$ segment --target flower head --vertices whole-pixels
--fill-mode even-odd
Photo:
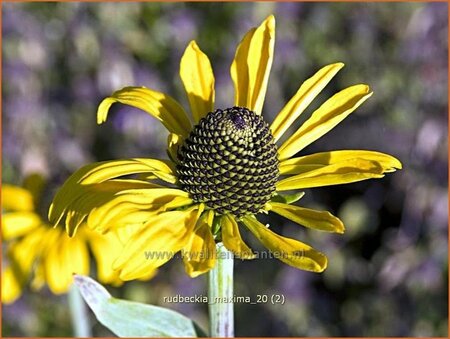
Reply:
[[[177,177],[181,187],[184,191],[189,192],[194,201],[204,202],[206,206],[214,210],[219,214],[229,213],[237,217],[252,213],[258,213],[270,199],[273,195],[278,177],[278,165],[277,150],[268,126],[261,116],[245,108],[239,107],[234,107],[223,110],[218,109],[210,113],[195,126],[178,151]]]
[[[286,191],[348,183],[380,177],[401,167],[401,163],[392,156],[374,151],[356,150],[333,151],[293,157],[304,148],[328,132],[372,95],[367,85],[358,84],[342,90],[323,103],[299,129],[283,143],[279,144],[280,138],[343,66],[341,62],[325,66],[304,82],[270,125],[264,120],[262,113],[273,56],[275,36],[275,19],[270,15],[260,26],[249,31],[238,46],[231,68],[231,75],[235,89],[234,104],[229,108],[214,109],[215,88],[213,71],[209,60],[194,41],[188,45],[180,63],[180,76],[188,97],[194,126],[179,103],[166,94],[143,87],[126,87],[114,93],[99,105],[97,123],[105,123],[111,104],[120,103],[139,108],[157,118],[169,130],[168,145],[169,160],[143,158],[100,162],[83,167],[70,177],[55,197],[49,213],[50,220],[56,224],[64,220],[69,235],[75,234],[79,224],[86,221],[89,226],[102,232],[108,232],[132,225],[134,231],[114,265],[123,280],[135,279],[167,262],[176,253],[181,250],[187,274],[194,277],[211,269],[215,262],[215,242],[220,241],[237,256],[250,259],[255,256],[241,237],[239,227],[246,226],[266,248],[279,253],[280,260],[297,268],[319,272],[327,267],[327,256],[300,241],[284,237],[276,233],[276,226],[268,228],[255,218],[259,212],[274,212],[306,227],[322,231],[342,233],[345,227],[340,220],[328,212],[309,209],[292,204],[303,196],[302,191],[289,195],[282,195]],[[145,250],[160,255],[144,256]],[[130,175],[139,175],[138,179],[122,178]]]
[[[40,194],[36,188],[43,183],[40,176],[34,175],[27,178],[23,187],[4,184],[2,188],[2,235],[6,243],[6,253],[7,265],[2,267],[2,303],[12,303],[21,295],[24,287],[30,282],[33,289],[40,289],[45,283],[54,294],[67,293],[72,283],[74,273],[89,275],[90,265],[89,249],[93,252],[96,259],[98,279],[105,283],[117,285],[121,284],[118,274],[111,269],[112,262],[117,254],[122,249],[123,245],[119,238],[113,233],[103,235],[84,226],[80,227],[77,237],[70,238],[63,229],[52,227],[39,216],[37,210]]]

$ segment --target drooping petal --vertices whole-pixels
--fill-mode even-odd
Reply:
[[[33,273],[34,273],[32,279],[30,283],[30,286],[32,290],[37,291],[41,289],[45,284],[45,269],[43,265],[39,264],[35,266]]]
[[[235,105],[246,107],[258,114],[261,114],[267,87],[269,75],[273,59],[273,54],[275,38],[275,18],[271,14],[258,28],[254,28],[247,33],[237,48],[235,57],[230,70],[235,89]]]
[[[77,200],[84,208],[78,208],[74,205],[74,209],[84,211],[89,215],[87,221],[88,226],[102,233],[108,232],[110,229],[123,227],[129,225],[141,225],[149,220],[155,214],[171,209],[192,204],[193,202],[186,192],[178,189],[164,188],[154,188],[146,189],[142,189],[126,190],[118,192],[106,198],[99,203],[98,195],[94,193],[93,198],[98,200],[91,202],[84,198]]]
[[[200,213],[202,212],[198,205],[183,211],[171,211],[156,215],[135,233],[129,240],[120,256],[114,262],[113,269],[120,269],[120,278],[123,280],[132,280],[145,275],[162,265],[169,260],[186,245],[197,221]]]
[[[195,124],[208,113],[213,111],[214,107],[215,94],[214,83],[215,81],[212,68],[209,60],[206,54],[203,53],[195,41],[191,41],[187,47],[180,63],[180,76],[187,94]]]
[[[10,276],[4,278],[8,280],[5,284],[10,285],[11,291],[3,291],[9,287],[2,284],[2,299],[4,296],[6,302],[13,302],[20,294],[23,286],[25,286],[33,276],[36,264],[40,259],[43,254],[43,251],[49,238],[49,237],[46,235],[54,231],[41,223],[36,227],[34,227],[32,231],[28,233],[23,237],[13,242],[8,243],[5,258],[8,263],[7,270],[11,272],[6,274]],[[16,212],[20,214],[25,212]]]
[[[10,304],[17,300],[20,296],[22,292],[22,283],[18,279],[18,278],[14,273],[11,267],[3,267],[1,275],[1,302],[5,304]]]
[[[284,107],[276,117],[270,127],[275,141],[279,140],[284,133],[301,114],[331,80],[344,65],[343,63],[336,63],[325,66],[321,69],[310,78],[305,81],[300,87],[298,91]]]
[[[123,248],[128,241],[142,228],[142,225],[132,224],[134,225],[129,225],[115,229],[113,229],[104,235],[111,234],[115,236],[121,244]],[[148,280],[152,278],[157,274],[158,270],[152,270],[154,271],[149,271],[140,276],[138,280],[144,281]],[[119,252],[115,252],[114,259],[111,264],[114,264],[114,260],[118,257]],[[118,274],[120,273],[116,270],[113,271]],[[119,277],[120,282],[121,281]]]
[[[193,232],[190,236],[188,243],[183,248],[182,252],[185,269],[187,273],[190,277],[196,277],[199,275],[207,272],[214,267],[216,260],[216,248],[214,239],[211,228],[213,222],[214,214],[213,210],[210,210],[202,214],[202,215],[197,222]]]
[[[265,226],[252,217],[244,217],[242,220],[249,229],[265,247],[271,251],[276,258],[294,267],[304,270],[316,272],[322,272],[327,267],[327,259],[325,255],[317,251],[311,247],[299,241],[281,236],[271,231]]]
[[[174,184],[176,182],[174,166],[172,162],[165,160],[141,158],[135,158],[133,159],[117,160],[100,162],[91,164],[80,169],[72,175],[69,179],[77,179],[78,184],[89,184],[101,182],[126,175],[141,173],[152,173],[161,179]]]
[[[360,84],[349,87],[337,93],[320,106],[304,124],[289,138],[285,141],[279,149],[279,160],[284,160],[289,158],[331,130],[357,108],[372,95],[367,85]]]
[[[112,268],[114,260],[117,258],[123,248],[123,245],[114,232],[110,232],[106,234],[101,234],[88,228],[83,228],[85,235],[96,261],[97,277],[100,282],[107,284],[111,284],[115,286],[119,286],[123,283],[119,278],[119,273]]]
[[[49,245],[48,251],[42,264],[44,265],[46,281],[51,291],[55,294],[67,293],[73,282],[73,274],[88,275],[89,273],[89,256],[84,237],[79,236],[70,239],[66,233],[62,232],[61,233],[54,243]]]
[[[256,258],[252,251],[245,243],[241,237],[239,230],[238,224],[233,216],[229,214],[226,214],[221,217],[220,221],[222,232],[222,239],[224,246],[234,254],[237,258],[244,259],[251,259]]]
[[[283,175],[288,175],[304,173],[327,166],[354,159],[361,159],[378,163],[385,173],[392,172],[403,167],[402,166],[401,162],[393,156],[379,152],[364,150],[340,150],[336,151],[333,151],[317,153],[305,156],[290,159],[280,162],[279,166],[280,174]]]
[[[10,240],[25,235],[29,232],[31,232],[36,228],[40,226],[42,222],[39,216],[32,212],[11,212],[3,215],[2,218],[2,235],[4,240]]]
[[[343,233],[345,228],[341,220],[340,220],[327,211],[320,211],[282,203],[271,202],[272,211],[293,221],[306,227],[323,231],[339,233]]]
[[[126,175],[141,173],[152,173],[164,180],[169,180],[174,183],[176,179],[170,163],[159,160],[151,159],[131,159],[127,160],[108,161],[91,164],[83,167],[70,176],[54,197],[53,201],[49,209],[49,219],[54,225],[58,224],[65,214],[68,207],[76,200],[85,193],[88,185],[102,183],[109,180]],[[118,190],[147,187],[154,187],[153,184],[142,182],[126,182],[122,181],[122,183],[117,182],[104,187],[106,191],[116,188]]]
[[[386,171],[382,164],[376,161],[368,160],[360,158],[355,158],[324,166],[280,180],[276,185],[277,191],[282,191],[296,189],[301,189],[315,187],[327,186],[350,183],[364,180],[372,178],[379,178],[383,177]]]
[[[2,209],[6,211],[34,211],[33,195],[27,190],[23,188],[7,184],[2,184],[1,191],[1,201]]]
[[[100,124],[106,121],[111,105],[117,102],[135,107],[148,113],[160,121],[166,127],[169,132],[187,136],[191,129],[191,124],[185,111],[175,99],[166,94],[143,87],[127,87],[115,92],[109,97],[105,98],[99,105],[97,113],[97,123]]]
[[[19,282],[25,284],[32,274],[35,264],[44,254],[48,241],[52,239],[52,235],[56,232],[44,225],[42,227],[38,227],[26,236],[12,243],[8,244],[6,255],[6,259],[8,260],[9,264]]]
[[[115,229],[113,229],[104,235],[114,234],[118,240],[121,244],[123,248],[128,241],[138,232],[142,229],[142,225],[129,225]],[[157,269],[146,272],[139,276],[138,280],[146,281],[152,278],[157,274],[158,270]],[[115,260],[121,252],[115,252],[114,259],[112,262],[112,268]],[[117,270],[113,270],[117,274],[121,273]],[[119,278],[120,282],[122,280]]]

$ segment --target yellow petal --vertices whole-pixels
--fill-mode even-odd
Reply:
[[[12,270],[11,267],[2,267],[1,284],[1,299],[2,303],[8,304],[12,303],[19,298],[22,292],[22,287],[20,282],[17,277]]]
[[[105,98],[99,105],[97,113],[97,124],[105,123],[111,105],[117,102],[138,108],[148,113],[158,119],[170,132],[187,136],[191,129],[191,124],[184,110],[177,101],[168,95],[160,92],[143,87],[127,87],[115,92],[109,97]]]
[[[200,211],[198,205],[183,211],[176,211],[166,212],[155,216],[137,231],[129,240],[120,256],[116,259],[112,268],[120,270],[120,278],[123,280],[132,280],[143,276],[154,270],[169,260],[186,245],[197,221]]]
[[[325,66],[321,69],[310,78],[303,83],[297,92],[276,117],[270,127],[275,141],[277,141],[292,124],[331,80],[344,65],[343,63],[336,63]]]
[[[169,157],[174,163],[178,163],[178,151],[179,147],[183,144],[184,140],[181,136],[173,133],[170,133],[168,137],[168,145],[167,152]]]
[[[231,76],[234,83],[235,91],[235,105],[246,107],[258,114],[261,114],[267,88],[269,75],[273,59],[275,36],[275,18],[271,14],[258,28],[254,28],[247,33],[237,48],[234,60],[231,66]]]
[[[183,248],[182,253],[185,270],[190,277],[196,277],[199,275],[207,272],[214,267],[216,260],[216,248],[214,238],[211,229],[214,214],[212,210],[209,210],[202,215],[197,222],[194,231],[190,236],[188,243]]]
[[[173,164],[169,161],[165,160],[140,158],[135,158],[133,159],[117,160],[94,163],[86,166],[80,169],[68,179],[76,180],[76,183],[88,185],[86,184],[98,183],[115,178],[126,175],[142,173],[153,173],[161,179],[172,183],[176,182],[175,172]]]
[[[59,294],[66,293],[72,284],[73,280],[73,274],[88,275],[89,273],[89,256],[84,237],[79,236],[77,237],[71,238],[66,234],[62,232],[55,242],[49,245],[49,249],[44,261],[45,274],[47,283],[51,291],[55,294]]]
[[[138,279],[136,280],[143,281],[147,281],[155,277],[158,272],[158,270],[156,269],[152,271],[148,271],[146,274],[140,275]]]
[[[34,274],[30,283],[30,286],[32,290],[37,291],[41,289],[45,284],[45,270],[43,265],[40,264],[35,266],[34,270]]]
[[[32,273],[36,263],[44,253],[47,246],[47,242],[52,238],[53,229],[43,225],[43,226],[37,228],[19,240],[8,245],[6,255],[9,265],[20,282],[26,282]]]
[[[328,132],[344,119],[372,95],[367,85],[354,85],[339,92],[333,96],[320,106],[304,124],[287,140],[283,144],[279,149],[279,160],[284,160],[289,158]]]
[[[327,267],[327,259],[325,255],[317,251],[311,247],[299,241],[281,236],[273,232],[254,218],[250,217],[244,217],[242,220],[249,229],[266,248],[270,250],[275,257],[289,265],[304,270],[316,272],[322,272]]]
[[[85,228],[85,233],[96,262],[98,280],[103,283],[108,284],[112,284],[115,286],[119,286],[123,283],[119,278],[118,271],[113,270],[112,266],[114,261],[119,255],[123,248],[123,245],[115,233],[111,232],[106,234],[101,234],[98,232]]]
[[[208,113],[213,111],[214,107],[215,94],[214,85],[215,80],[210,62],[207,56],[199,48],[195,41],[191,41],[187,47],[180,63],[180,76],[187,94],[195,124]]]
[[[271,202],[272,211],[293,221],[306,227],[314,229],[319,230],[330,232],[343,233],[344,231],[344,225],[341,220],[340,220],[327,211],[320,211],[282,203]]]
[[[108,236],[114,236],[118,240],[121,245],[122,250],[126,244],[135,234],[141,230],[142,225],[127,225],[127,226],[115,229],[114,229],[103,235]],[[157,274],[158,270],[156,269],[145,272],[139,276],[138,280],[142,281],[146,281],[151,279]],[[114,265],[114,261],[120,255],[121,251],[116,251],[116,249],[111,257],[114,257],[112,261],[111,270]],[[113,270],[117,276],[117,282],[112,284],[118,285],[123,283],[119,276],[119,270]],[[93,231],[97,234],[99,232]]]
[[[347,161],[353,159],[361,159],[375,162],[380,165],[385,173],[394,171],[402,168],[402,164],[393,156],[379,152],[363,150],[341,150],[337,151],[333,151],[317,153],[314,154],[290,159],[280,162],[279,169],[281,175],[294,174],[298,174],[321,168],[325,166]]]
[[[187,193],[181,190],[168,188],[152,188],[148,189],[142,188],[119,191],[100,202],[97,194],[92,195],[96,199],[92,203],[86,198],[78,200],[83,207],[74,206],[75,209],[85,211],[89,215],[87,221],[88,226],[102,233],[107,232],[111,229],[118,228],[129,225],[141,225],[149,220],[153,215],[167,210],[170,208],[176,208],[194,203],[189,197]]]
[[[2,209],[8,211],[34,211],[33,195],[27,190],[23,188],[11,185],[6,184],[2,184],[1,191]]]
[[[176,182],[176,178],[170,162],[152,159],[131,159],[127,160],[108,161],[91,164],[83,167],[70,176],[55,196],[49,210],[49,220],[56,225],[67,213],[66,212],[72,203],[84,195],[88,189],[90,184],[102,183],[109,180],[126,175],[141,173],[152,173],[158,176],[159,178]],[[121,185],[124,185],[130,188],[153,187],[155,185],[140,181],[125,181],[121,184],[118,181],[113,184],[105,184],[101,188],[107,191],[121,190],[125,189]],[[69,232],[68,228],[68,232],[72,234],[73,230]]]
[[[221,217],[222,240],[225,247],[236,255],[237,258],[244,259],[251,259],[256,258],[252,251],[245,243],[241,237],[238,225],[234,217],[228,214],[226,214]]]
[[[12,284],[11,288],[16,291],[8,291],[4,297],[11,300],[13,303],[13,296],[18,292],[17,288],[21,289],[26,284],[30,281],[32,277],[34,281],[33,272],[40,271],[41,265],[41,258],[46,255],[49,240],[56,239],[52,235],[61,233],[61,231],[55,231],[47,226],[43,226],[37,228],[19,240],[8,245],[6,253],[6,258],[9,264],[8,269],[13,277],[13,281],[7,282]],[[4,293],[5,288],[3,284],[2,293]]]
[[[40,217],[36,214],[32,212],[10,212],[12,213],[7,213],[2,216],[2,234],[4,240],[10,240],[14,238],[20,237],[32,231],[42,223]]]
[[[315,187],[327,186],[350,183],[364,180],[372,178],[380,178],[384,176],[385,170],[381,164],[375,161],[367,160],[358,158],[354,158],[339,162],[334,164],[328,165],[280,180],[276,185],[277,191],[281,191],[295,189],[301,189]]]
[[[142,225],[127,225],[127,226],[115,229],[111,229],[111,231],[107,233],[107,234],[111,233],[115,235],[121,243],[124,246],[130,239],[133,235],[141,229]]]

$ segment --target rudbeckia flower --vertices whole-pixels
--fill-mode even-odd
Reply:
[[[275,31],[275,19],[270,15],[259,27],[251,29],[239,44],[230,70],[235,90],[234,106],[220,110],[214,107],[215,91],[213,71],[209,60],[194,40],[189,43],[181,59],[180,76],[188,97],[192,116],[190,117],[178,102],[167,94],[143,87],[127,87],[117,91],[102,101],[98,108],[97,123],[105,123],[111,104],[119,103],[139,108],[159,120],[168,130],[168,159],[138,158],[100,162],[83,167],[71,176],[56,195],[49,212],[49,219],[56,224],[64,221],[67,232],[72,236],[84,220],[90,227],[105,233],[131,224],[134,230],[122,253],[113,266],[124,280],[135,279],[162,265],[181,250],[187,274],[193,277],[208,271],[215,265],[215,243],[220,242],[238,257],[250,259],[255,255],[240,236],[240,227],[246,227],[269,250],[276,253],[279,260],[300,269],[321,273],[327,266],[327,257],[305,243],[277,234],[277,225],[267,227],[257,220],[258,213],[274,212],[303,226],[321,231],[343,233],[344,225],[339,219],[326,211],[319,211],[292,204],[302,196],[302,189],[350,183],[372,178],[381,178],[386,173],[401,168],[401,163],[390,155],[368,150],[342,150],[295,156],[299,152],[332,129],[373,94],[367,85],[359,84],[344,89],[327,100],[285,141],[280,144],[280,138],[343,66],[341,62],[325,66],[303,83],[270,125],[264,119],[262,113],[274,51]],[[295,194],[284,195],[286,191],[298,190]],[[123,176],[138,175],[131,179]]]
[[[73,281],[73,273],[88,275],[90,268],[90,249],[96,259],[98,279],[104,283],[116,285],[122,284],[117,274],[111,267],[113,261],[123,247],[120,237],[113,233],[103,235],[84,226],[80,228],[77,237],[70,238],[62,228],[54,228],[42,219],[37,212],[37,190],[31,188],[38,185],[32,185],[40,180],[38,176],[27,177],[26,183],[31,183],[29,188],[15,186],[6,184],[2,184],[2,236],[6,244],[6,265],[2,265],[2,302],[11,303],[20,297],[25,286],[30,282],[33,289],[39,289],[46,284],[54,294],[67,293]]]

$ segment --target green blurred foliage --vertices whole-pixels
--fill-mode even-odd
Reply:
[[[305,79],[325,64],[341,61],[347,65],[311,106],[309,112],[338,90],[359,82],[370,84],[375,95],[335,129],[306,149],[304,153],[338,149],[373,149],[392,154],[402,160],[404,169],[381,180],[310,190],[300,202],[305,206],[330,210],[345,221],[348,231],[343,235],[331,235],[302,229],[274,215],[264,220],[285,235],[299,238],[330,256],[329,268],[322,275],[298,271],[275,260],[236,261],[235,295],[283,294],[286,304],[236,304],[236,335],[244,336],[448,336],[448,275],[447,232],[448,216],[447,43],[447,3],[116,3],[9,3],[3,4],[3,116],[3,182],[18,184],[28,173],[39,172],[52,182],[46,195],[48,203],[57,187],[77,168],[92,161],[133,157],[165,157],[166,131],[147,114],[125,107],[115,107],[108,122],[100,127],[95,124],[96,108],[101,99],[125,85],[142,85],[169,93],[186,106],[187,101],[178,74],[180,57],[190,40],[195,39],[210,58],[216,75],[217,107],[230,107],[234,98],[229,69],[236,47],[245,32],[273,12],[277,20],[275,55],[264,112],[269,123]],[[66,298],[52,296],[45,290],[39,293],[28,291],[12,306],[3,306],[3,336],[70,336],[72,332]],[[207,306],[202,304],[163,304],[163,296],[205,294],[205,276],[193,279],[186,276],[179,261],[173,259],[150,283],[130,282],[119,288],[109,288],[114,296],[173,308],[194,319],[207,329]],[[112,335],[92,318],[94,336]],[[260,246],[243,231],[248,243],[256,249]]]

